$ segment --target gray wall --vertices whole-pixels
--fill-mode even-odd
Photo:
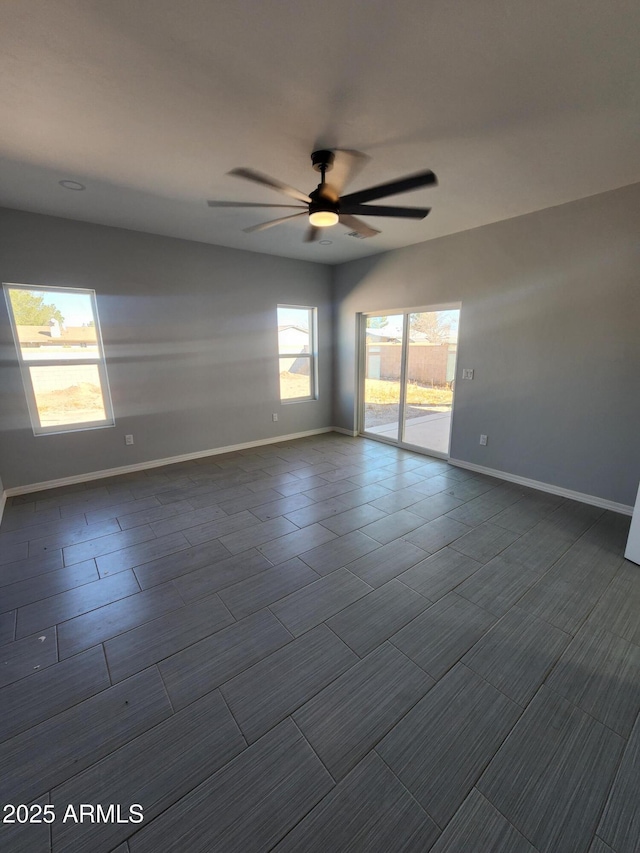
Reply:
[[[239,443],[332,426],[331,269],[320,265],[0,208],[0,278],[6,282],[92,288],[96,290],[116,420],[115,428],[33,437],[4,298],[0,298],[0,467],[6,488]],[[320,400],[286,405],[279,403],[276,324],[276,303],[318,305]],[[135,445],[124,446],[124,433],[133,433]],[[279,413],[279,423],[272,423],[272,412]]]
[[[344,265],[336,269],[334,287],[336,314],[335,425],[350,429],[355,423],[356,356],[356,313],[462,302],[460,338],[451,457],[629,505],[634,502],[640,471],[640,183],[619,190]],[[475,369],[474,381],[460,381],[462,367]],[[479,446],[480,432],[489,435],[488,447]]]

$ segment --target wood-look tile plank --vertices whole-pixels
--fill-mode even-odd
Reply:
[[[430,606],[431,602],[399,581],[394,579],[346,607],[326,622],[330,628],[352,649],[362,658],[367,655]]]
[[[155,496],[151,495],[150,496],[138,499],[124,501],[124,502],[99,509],[87,511],[85,517],[88,524],[94,524],[112,518],[123,518],[130,513],[137,513],[141,511],[161,506],[161,504]]]
[[[570,642],[571,637],[553,626],[528,614],[517,607],[513,608],[485,634],[462,659],[463,663],[519,705],[526,706]]]
[[[481,564],[449,547],[445,547],[433,555],[417,563],[412,567],[398,576],[402,582],[434,602],[441,598],[469,577],[480,568]]]
[[[349,508],[359,507],[392,492],[380,485],[375,483],[369,485],[356,488],[339,496],[339,500]]]
[[[481,495],[492,491],[495,487],[495,483],[482,480],[483,479],[473,478],[467,478],[463,480],[458,480],[452,485],[445,490],[446,494],[458,499],[460,503],[469,501]]]
[[[4,548],[5,544],[11,544],[25,542],[34,539],[38,539],[75,529],[79,526],[87,524],[84,513],[64,519],[56,518],[49,521],[41,521],[29,526],[20,526],[13,530],[5,530],[4,521],[0,529],[0,552]]]
[[[506,548],[501,555],[511,563],[517,564],[540,575],[547,571],[571,546],[572,542],[565,536],[561,530],[538,524]]]
[[[29,556],[38,556],[57,549],[68,547],[110,534],[120,532],[121,529],[116,519],[111,519],[87,525],[83,516],[80,522],[69,526],[64,530],[30,539],[28,544]]]
[[[79,652],[174,610],[184,606],[184,602],[172,583],[167,583],[135,594],[64,622],[58,626],[58,641],[59,655],[61,660],[75,655]]]
[[[593,835],[624,745],[623,739],[557,694],[543,686],[531,702],[510,736],[501,747],[478,783],[478,790],[542,853],[556,853],[561,850],[586,850]]]
[[[217,540],[213,540],[146,563],[136,567],[135,572],[141,587],[145,589],[172,580],[196,570],[212,565],[231,556],[225,547]]]
[[[52,571],[40,576],[29,578],[3,587],[0,596],[0,610],[8,610],[23,606],[59,593],[99,579],[97,568],[94,560],[89,560],[64,568]]]
[[[140,588],[133,573],[129,570],[109,577],[85,584],[75,589],[65,591],[18,609],[16,637],[21,638],[42,630],[45,626],[59,623],[138,592]]]
[[[638,792],[640,788],[640,716],[636,722],[624,752],[623,757],[614,780],[609,797],[597,830],[598,836],[609,844],[616,853],[636,853],[640,848],[640,822],[638,818]]]
[[[547,680],[547,686],[622,736],[627,738],[640,711],[640,647],[604,629],[587,624],[575,637],[554,668]]]
[[[293,557],[298,556],[336,538],[336,535],[320,524],[314,523],[307,527],[281,537],[264,545],[259,546],[258,549],[268,560],[277,565]]]
[[[161,661],[158,666],[175,710],[179,710],[255,664],[292,640],[292,636],[269,610],[262,610],[203,639]]]
[[[383,495],[377,498],[372,501],[372,506],[382,511],[390,514],[407,508],[425,499],[425,497],[423,493],[411,488],[408,488],[393,492],[388,491]]]
[[[331,778],[293,723],[287,720],[212,776],[132,837],[130,841],[131,853],[184,853],[186,848],[191,853],[260,853],[273,847],[334,786]]]
[[[591,846],[589,849],[589,853],[617,853],[612,848],[599,838],[595,837]]]
[[[178,532],[226,517],[225,513],[217,504],[199,509],[190,509],[177,515],[173,515],[158,521],[153,521],[149,523],[156,536],[160,536]],[[175,504],[167,504],[168,508]]]
[[[35,726],[0,745],[0,764],[3,768],[3,775],[0,779],[0,799],[4,802],[27,802],[65,781],[171,715],[171,707],[157,670],[151,669],[120,684],[110,688]]]
[[[279,497],[276,499],[265,502],[251,509],[252,513],[261,521],[266,521],[273,518],[287,515],[297,510],[313,504],[312,500],[303,495],[296,495],[288,497]]]
[[[326,575],[368,553],[378,548],[378,543],[360,531],[356,530],[327,542],[301,554],[301,559],[317,572],[322,575]]]
[[[579,540],[521,599],[520,606],[525,610],[569,633],[575,634],[594,607],[622,563],[622,558],[615,555],[607,555],[602,549]]]
[[[50,853],[50,830],[49,825],[43,822],[37,823],[19,823],[16,819],[16,823],[2,823],[1,828],[1,833],[3,848],[8,853]],[[46,795],[29,804],[29,814],[35,816],[35,811],[30,807],[39,805],[40,809],[49,804],[49,797]],[[41,817],[42,811],[37,813]]]
[[[247,489],[247,493],[230,500],[223,501],[218,503],[219,508],[223,510],[225,514],[230,516],[238,513],[244,510],[250,510],[267,502],[281,498],[281,494],[273,488],[265,488],[257,492]]]
[[[502,742],[513,727],[522,710],[489,684],[460,663],[430,690],[378,745],[375,749],[422,806],[440,827],[444,827],[453,816]]]
[[[325,796],[321,802],[274,848],[274,853],[363,853],[414,853],[429,850],[440,832],[434,823],[377,755],[371,752],[344,780]]]
[[[50,553],[43,556],[30,558],[3,565],[0,569],[0,587],[24,580],[24,579],[59,569],[63,567],[62,551],[58,550]]]
[[[101,761],[53,790],[50,799],[62,812],[68,804],[78,804],[86,801],[87,792],[91,792],[91,800],[98,803],[122,803],[126,814],[128,804],[137,803],[143,805],[145,826],[240,753],[246,744],[219,692],[215,691],[126,744]],[[84,853],[88,848],[94,853],[109,853],[117,843],[125,839],[139,826],[114,821],[100,824],[83,823],[79,825],[57,821],[52,826],[53,848],[61,853]]]
[[[191,505],[185,500],[164,504],[159,504],[158,506],[141,509],[135,512],[129,512],[124,515],[118,517],[118,522],[122,530],[129,529],[146,524],[157,523],[162,529],[162,523],[183,513],[189,512],[193,512]],[[162,530],[163,533],[167,531]]]
[[[0,614],[0,646],[5,644],[14,640],[16,619],[16,610]]]
[[[281,648],[223,685],[221,691],[248,742],[253,742],[307,701],[358,661],[357,656],[334,634],[325,625],[320,625],[304,635]]]
[[[18,506],[8,503],[3,514],[2,525],[2,532],[6,533],[20,529],[43,525],[49,522],[61,520],[60,512],[58,508],[54,508],[39,512],[35,512],[35,506],[32,502],[30,505]]]
[[[0,647],[0,688],[31,675],[52,665],[57,662],[57,644],[55,627],[49,627],[34,635],[8,643]]]
[[[320,576],[302,561],[295,557],[286,562],[252,576],[220,591],[220,597],[236,619],[240,619],[275,602],[310,583],[319,580]]]
[[[248,529],[251,525],[260,523],[256,517],[247,509],[234,515],[221,518],[194,527],[190,527],[184,531],[184,534],[191,545],[198,545],[213,539],[217,539],[228,534]]]
[[[239,554],[216,562],[210,565],[181,576],[175,579],[174,583],[185,601],[190,602],[219,591],[240,581],[271,568],[271,563],[254,548]]]
[[[400,510],[361,528],[361,532],[365,534],[381,544],[386,544],[401,537],[407,538],[407,534],[424,524],[424,519],[408,510]]]
[[[301,707],[292,717],[334,778],[338,781],[345,776],[436,682],[398,650],[385,643],[330,684]]]
[[[491,626],[496,620],[494,615],[453,593],[449,593],[390,638],[391,642],[434,678],[439,678],[463,656]]]
[[[493,517],[491,523],[519,534],[523,534],[535,526],[555,508],[541,504],[530,498],[523,498],[511,506],[507,507]],[[558,505],[562,502],[563,498],[558,498]]]
[[[425,498],[424,497],[419,501],[410,505],[410,511],[422,517],[424,521],[428,521],[433,520],[459,506],[464,502],[460,499],[453,496],[447,492],[440,492]]]
[[[354,507],[338,515],[323,520],[321,524],[341,537],[368,524],[379,520],[387,516],[385,513],[367,504]]]
[[[495,489],[467,502],[449,512],[447,517],[458,521],[473,527],[487,521],[513,502],[513,496],[507,492]]]
[[[111,686],[103,650],[100,646],[88,650],[69,661],[56,663],[41,671],[34,673],[32,677],[15,682],[0,690],[0,706],[3,710],[0,720],[0,742],[13,737]]]
[[[0,553],[0,564],[10,563],[25,559],[29,556],[29,549],[28,542],[21,542],[7,543],[5,542]]]
[[[640,646],[640,620],[637,616],[640,612],[640,588],[638,567],[628,561],[624,562],[589,616],[589,623],[604,628],[636,645]]]
[[[517,563],[513,562],[504,553],[495,557],[475,572],[465,581],[456,587],[456,593],[471,601],[498,616],[502,616],[532,588],[538,581],[538,577],[533,571],[525,569]]]
[[[364,555],[346,566],[347,569],[373,587],[379,587],[396,577],[415,564],[425,559],[426,553],[421,549],[401,539],[397,539]]]
[[[407,534],[404,538],[421,548],[428,553],[433,553],[450,544],[469,532],[469,527],[446,516],[442,516],[419,527]]]
[[[355,490],[361,484],[347,480],[343,480],[332,483],[325,482],[325,484],[311,489],[304,489],[305,495],[315,501],[322,501],[332,497],[336,497],[351,490]]]
[[[130,530],[110,534],[63,548],[64,562],[66,566],[89,559],[101,556],[148,540],[155,539],[155,535],[148,525],[142,525]]]
[[[485,522],[458,539],[450,546],[464,554],[481,563],[486,563],[505,549],[518,538],[518,534],[495,525],[489,522]]]
[[[537,853],[536,849],[495,809],[493,805],[474,788],[449,823],[440,837],[431,849],[431,853],[467,853],[467,851],[486,851],[492,853]]]
[[[347,510],[348,506],[344,503],[340,497],[335,497],[314,503],[308,498],[309,503],[298,508],[294,509],[286,514],[287,518],[299,527],[304,528],[334,516],[339,515]]]
[[[220,537],[220,541],[231,554],[238,554],[252,548],[266,543],[292,532],[298,530],[297,526],[282,516],[267,521],[259,522],[241,531]]]
[[[274,604],[270,608],[277,617],[294,636],[299,636],[322,622],[371,591],[371,587],[345,569],[340,569],[290,594]]]
[[[230,624],[235,620],[217,596],[211,596],[201,601],[167,613],[162,616],[106,641],[104,646],[111,677],[114,683],[122,680],[150,665],[154,664]]]
[[[96,558],[99,573],[101,577],[106,577],[173,554],[179,551],[189,548],[189,544],[183,533],[179,532],[158,537],[140,544],[130,546]]]

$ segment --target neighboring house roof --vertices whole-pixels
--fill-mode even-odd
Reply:
[[[18,325],[17,328],[18,339],[21,344],[35,344],[43,346],[56,346],[61,344],[96,343],[96,331],[95,327],[70,327],[60,330],[59,336],[52,337],[51,326],[32,326]]]

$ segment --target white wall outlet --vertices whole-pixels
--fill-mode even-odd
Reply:
[[[125,444],[128,445],[133,445],[134,443],[134,439],[133,435],[129,434],[130,435],[125,435]]]
[[[481,434],[479,443],[483,446],[486,446],[488,442],[488,438],[487,435]]]
[[[272,421],[274,422],[278,422],[278,415],[277,413],[273,413],[272,416]]]
[[[472,369],[462,369],[462,379],[465,380],[473,380],[474,376],[474,370]]]

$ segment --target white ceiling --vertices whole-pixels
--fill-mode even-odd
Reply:
[[[640,3],[633,0],[251,0],[4,0],[0,6],[0,205],[291,257],[336,263],[490,223],[640,181]],[[236,165],[257,169],[309,193],[319,181],[308,155],[320,146],[362,150],[372,159],[348,189],[352,191],[429,168],[439,177],[439,186],[379,202],[434,207],[423,222],[369,218],[383,233],[367,240],[355,240],[339,225],[326,231],[329,246],[303,243],[304,222],[298,221],[248,235],[241,229],[282,214],[277,210],[208,209],[205,199],[287,203],[287,199],[270,190],[226,175]],[[62,178],[86,183],[86,192],[70,192],[57,185]]]

